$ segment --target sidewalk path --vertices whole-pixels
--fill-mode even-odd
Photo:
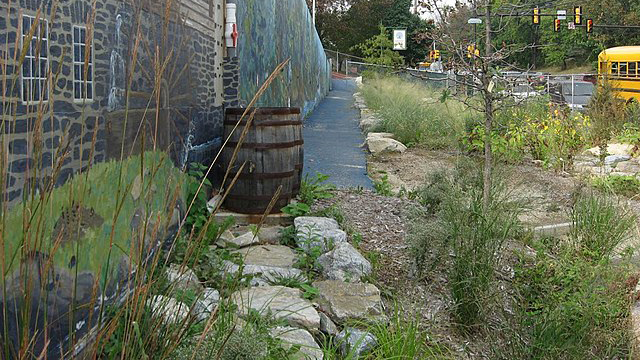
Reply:
[[[329,181],[341,188],[355,187],[372,188],[371,180],[367,177],[366,160],[366,154],[360,146],[364,143],[364,138],[359,128],[359,110],[353,107],[353,94],[357,88],[354,81],[349,79],[337,79],[332,79],[333,89],[323,101],[318,105],[309,118],[305,120],[304,127],[305,173],[314,176],[318,172],[330,175]]]

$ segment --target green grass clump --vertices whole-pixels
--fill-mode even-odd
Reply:
[[[619,206],[618,202],[606,196],[600,196],[593,194],[588,194],[580,197],[575,204],[571,212],[572,228],[570,237],[580,252],[585,256],[594,260],[599,260],[610,257],[615,250],[628,239],[637,219],[636,215]]]
[[[640,179],[632,175],[610,175],[608,176],[591,178],[591,184],[597,189],[615,194],[629,197],[633,197],[640,194]]]
[[[476,163],[464,164],[460,165],[454,174],[437,176],[447,185],[441,187],[443,192],[437,200],[431,194],[426,208],[418,209],[413,221],[411,238],[414,260],[419,272],[435,269],[439,264],[446,263],[449,288],[454,304],[452,315],[456,323],[467,329],[481,324],[493,294],[496,270],[502,255],[505,242],[513,236],[518,227],[518,217],[521,208],[520,203],[513,199],[500,180],[499,173],[495,173],[490,201],[488,207],[483,207],[482,174]],[[433,215],[433,204],[438,206],[437,212]]]
[[[369,107],[378,113],[382,120],[382,124],[373,131],[389,132],[394,134],[397,140],[408,146],[422,146],[433,149],[438,149],[454,147],[459,136],[464,130],[464,115],[470,112],[463,104],[450,100],[440,101],[442,94],[422,84],[405,81],[395,77],[382,77],[372,79],[367,81],[361,91]]]

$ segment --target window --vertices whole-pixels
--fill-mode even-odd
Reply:
[[[22,22],[22,44],[30,43],[26,51],[26,55],[22,64],[22,79],[21,84],[22,102],[27,103],[48,100],[48,85],[47,81],[49,69],[48,65],[48,21],[45,19],[36,20],[36,18],[28,15],[23,15]],[[33,36],[30,36],[31,28],[36,24]]]
[[[608,62],[604,61],[606,62],[600,62],[600,73],[603,74],[608,74],[609,72],[608,66]]]
[[[618,75],[618,62],[612,62],[611,65],[611,74],[614,75]]]
[[[80,101],[93,100],[93,60],[92,47],[91,45],[87,46],[88,39],[87,36],[87,29],[84,27],[74,26],[73,31],[73,56],[74,78],[74,99]]]
[[[623,76],[627,75],[627,63],[625,62],[620,62],[619,65],[619,74]]]
[[[628,74],[632,77],[636,77],[637,63],[635,62],[629,62],[628,65]]]

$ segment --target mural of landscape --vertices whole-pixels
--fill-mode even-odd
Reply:
[[[238,49],[238,56],[240,60],[240,100],[246,104],[251,100],[263,82],[277,65],[290,57],[292,61],[284,72],[271,86],[259,101],[258,106],[270,106],[301,107],[303,116],[310,113],[318,102],[326,95],[330,87],[331,67],[326,56],[321,42],[313,26],[311,16],[304,0],[247,0],[238,2],[238,26],[240,34]]]

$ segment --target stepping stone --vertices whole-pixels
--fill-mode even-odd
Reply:
[[[268,227],[263,227],[259,229],[258,236],[260,243],[264,244],[279,245],[281,237],[281,233],[284,228],[281,226],[272,226]]]
[[[332,280],[313,282],[313,286],[318,289],[318,302],[322,311],[329,315],[334,322],[342,324],[349,320],[359,320],[369,322],[387,321],[386,317],[383,312],[383,306],[379,289],[375,286],[371,284],[357,283],[350,283]]]
[[[270,285],[284,278],[297,278],[301,281],[307,281],[302,271],[293,267],[296,262],[297,256],[295,252],[288,247],[280,245],[260,245],[241,249],[231,253],[240,254],[244,262],[243,275],[253,275],[254,277],[251,281],[251,286],[261,286]],[[223,268],[227,273],[235,274],[239,271],[240,266],[230,261],[223,261]]]
[[[235,247],[241,248],[245,247],[259,244],[260,241],[258,237],[251,232],[247,232],[239,236],[229,240],[227,239],[222,239],[229,245]]]
[[[337,245],[334,250],[328,252],[322,255],[317,259],[316,264],[324,277],[330,280],[336,280],[348,282],[359,282],[363,276],[369,275],[372,271],[372,267],[369,261],[362,256],[351,244],[345,242]]]
[[[319,217],[297,217],[294,221],[295,228],[297,233],[297,238],[296,242],[299,248],[308,253],[317,248],[322,253],[329,251],[333,246],[347,241],[347,234],[339,228],[339,224],[334,219]]]
[[[296,353],[289,356],[288,359],[310,360],[320,360],[324,358],[322,349],[318,345],[312,335],[306,330],[289,327],[277,327],[269,331],[273,337],[281,340],[285,349],[288,349],[296,345],[300,345],[300,350]]]
[[[311,331],[315,331],[319,329],[320,323],[320,316],[311,303],[307,300],[302,298],[302,292],[298,289],[290,288],[282,286],[265,286],[242,289],[231,295],[231,300],[238,306],[237,311],[240,317],[245,317],[253,310],[264,315],[270,314],[277,319],[283,319],[287,321],[290,326],[304,328]]]

